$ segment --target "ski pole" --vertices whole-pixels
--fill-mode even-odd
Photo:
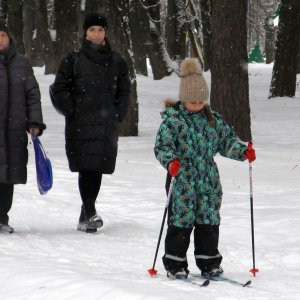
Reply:
[[[169,203],[171,197],[173,186],[175,179],[175,177],[172,177],[169,189],[166,203],[164,213],[160,230],[158,241],[155,254],[154,260],[152,268],[148,270],[148,272],[151,276],[155,276],[157,274],[157,270],[155,270],[155,266],[158,252],[162,235],[165,222],[167,212]]]
[[[253,203],[253,193],[252,174],[252,164],[253,163],[249,162],[249,174],[250,192],[250,201],[251,219],[251,225],[252,243],[252,252],[253,264],[253,268],[250,270],[249,270],[253,275],[255,277],[257,272],[260,270],[255,267],[255,251],[254,232],[254,222]],[[248,145],[248,149],[251,150],[253,145],[252,141],[249,141]]]

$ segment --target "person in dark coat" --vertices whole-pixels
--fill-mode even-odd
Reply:
[[[66,124],[65,128],[66,152],[70,170],[79,173],[78,181],[82,204],[77,231],[94,232],[103,225],[103,219],[96,213],[95,203],[101,184],[102,174],[113,174],[115,167],[118,144],[118,123],[124,119],[127,113],[130,88],[127,65],[122,57],[116,52],[112,51],[106,35],[108,26],[106,17],[98,12],[93,12],[86,16],[83,26],[84,35],[81,48],[66,55],[59,67],[54,83],[50,88],[50,93],[53,104],[57,111],[65,116]]]
[[[28,140],[26,130],[33,135],[41,135],[45,127],[42,116],[39,87],[34,75],[33,70],[28,60],[22,55],[17,53],[14,41],[10,36],[8,27],[5,23],[0,21],[0,233],[8,232],[11,233],[15,230],[8,224],[9,219],[8,214],[12,206],[14,186],[16,184],[25,184],[27,180],[27,172],[28,152],[27,148]]]

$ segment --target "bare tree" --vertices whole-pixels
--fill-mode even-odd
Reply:
[[[201,36],[203,36],[202,34],[201,23],[198,11],[200,11],[200,9],[196,7],[196,2],[193,0],[188,0],[187,3],[187,7],[185,15],[186,17],[186,26],[188,31],[189,43],[193,51],[193,55],[198,58],[203,68],[204,64]]]
[[[186,29],[186,17],[185,13],[186,5],[187,0],[168,0],[168,9],[166,29],[167,45],[167,49],[170,56],[172,60],[180,61],[185,58],[185,47],[186,33],[185,35]]]
[[[48,18],[47,13],[47,5],[46,0],[36,0],[37,6],[36,13],[37,11],[36,24],[37,22],[36,37],[36,47],[45,64],[45,74],[50,74],[55,73],[57,64],[56,61],[54,44],[51,37],[49,30]]]
[[[274,61],[275,55],[276,32],[276,30],[274,26],[274,18],[275,12],[278,6],[278,0],[264,0],[265,2],[263,6],[263,9],[265,17],[264,27],[265,31],[265,47],[266,63],[268,64]]]
[[[260,44],[258,39],[263,37],[259,35],[262,33],[261,32],[260,28],[261,22],[259,21],[261,18],[260,14],[261,10],[260,7],[261,3],[259,2],[262,0],[249,0],[248,7],[248,13],[247,18],[248,16],[247,31],[248,38],[247,40],[247,44],[248,52],[251,52],[250,51],[257,42]]]
[[[265,20],[265,48],[266,60],[266,64],[268,64],[274,61],[275,53],[276,32],[275,30],[273,18],[272,16],[267,16]]]
[[[10,0],[1,0],[0,5],[0,20],[6,20],[7,18],[9,5],[8,7],[8,1]]]
[[[239,1],[225,0],[221,1],[215,0],[211,0],[211,38],[212,53],[211,74],[211,106],[221,113],[224,118],[234,129],[241,139],[246,140],[251,139],[250,117],[249,96],[248,71],[247,64],[247,30],[246,26],[247,4],[247,0],[237,0]]]
[[[8,22],[12,35],[14,38],[16,42],[17,51],[20,53],[24,54],[25,52],[25,48],[23,40],[23,1],[21,0],[9,0],[8,3]]]
[[[138,136],[138,107],[136,87],[136,76],[133,63],[132,54],[132,46],[130,43],[131,40],[130,33],[128,16],[129,12],[129,0],[119,0],[109,1],[107,0],[105,8],[106,8],[106,14],[108,17],[110,23],[113,24],[109,33],[109,38],[114,49],[121,53],[121,54],[125,59],[127,63],[129,70],[129,74],[131,83],[130,104],[128,114],[125,120],[120,124],[119,129],[120,135],[125,136]]]
[[[211,37],[210,14],[210,4],[209,6],[210,1],[208,0],[200,0],[201,16],[202,24],[203,44],[204,64],[204,71],[210,70],[211,52],[211,47],[210,43]]]
[[[147,10],[147,11],[149,14],[150,18],[156,25],[157,30],[161,33],[163,30],[161,20],[161,0],[142,0],[141,2]],[[165,0],[167,1],[169,0]]]
[[[132,41],[133,57],[134,61],[134,65],[136,73],[147,76],[148,75],[147,68],[147,61],[146,63],[147,55],[147,34],[146,34],[148,27],[148,17],[145,23],[145,15],[143,14],[143,10],[140,1],[131,1],[130,3],[129,18],[129,22]]]
[[[104,12],[105,10],[105,0],[87,0],[89,1],[85,1],[85,12],[88,13],[92,11],[100,11]]]
[[[247,19],[248,17],[248,22],[247,26],[248,30],[248,52],[258,43],[262,51],[266,53],[267,61],[271,61],[275,48],[275,30],[273,22],[273,18],[276,10],[281,0],[248,0],[249,5]]]
[[[35,0],[28,0],[23,3],[23,21],[24,27],[23,25],[24,32],[23,36],[26,56],[30,61],[33,66],[43,65],[43,61],[39,61],[36,59],[34,59],[38,57],[34,54],[34,49],[35,47],[34,42],[34,38],[36,31],[35,32],[36,27],[35,20],[35,11],[36,9]]]
[[[178,68],[179,66],[173,65],[166,48],[165,41],[162,36],[162,32],[160,16],[160,0],[141,0],[142,8],[144,9],[145,25],[146,32],[147,36],[147,53],[150,63],[152,70],[154,80],[159,80],[166,76],[169,76],[173,72],[174,68]]]
[[[63,57],[69,52],[75,48],[78,48],[78,35],[77,16],[78,0],[65,0],[63,1],[59,0],[55,0],[55,8],[56,30],[56,52],[57,66]]]
[[[152,70],[154,80],[159,80],[165,77],[170,75],[174,69],[178,69],[178,64],[177,66],[173,65],[172,67],[172,62],[169,56],[166,48],[164,39],[161,36],[155,24],[150,20],[149,32],[150,36],[150,41],[147,50],[148,55],[150,63]]]
[[[299,52],[299,41],[300,33],[299,35],[300,25],[300,4],[298,0],[282,0],[282,5],[280,11],[278,34],[277,38],[276,47],[275,59],[270,89],[270,93],[269,98],[280,97],[294,97],[296,88],[297,60],[297,56]]]
[[[297,69],[296,73],[299,74],[300,72],[300,29],[299,31],[299,35],[298,40],[299,38],[298,48],[297,63]]]

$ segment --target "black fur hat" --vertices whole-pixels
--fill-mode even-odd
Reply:
[[[106,32],[108,25],[106,17],[104,15],[97,12],[92,12],[87,15],[86,16],[84,20],[83,27],[84,35],[90,26],[100,26],[104,28]]]

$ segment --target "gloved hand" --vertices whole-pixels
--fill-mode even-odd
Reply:
[[[252,141],[249,141],[248,144],[248,148],[245,152],[245,156],[248,160],[250,164],[251,163],[256,159],[256,155],[255,151],[252,147],[253,143],[252,145]]]
[[[40,131],[40,129],[38,128],[29,128],[29,132],[32,136],[37,137],[39,135]]]
[[[168,172],[169,170],[170,175],[174,177],[178,175],[179,171],[179,170],[182,166],[178,160],[179,159],[177,159],[173,161],[169,164],[168,168]]]

